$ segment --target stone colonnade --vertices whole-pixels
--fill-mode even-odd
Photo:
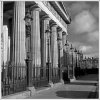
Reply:
[[[63,33],[61,32],[63,32],[61,28],[58,28],[58,36],[60,40],[59,48],[60,52],[60,65],[62,68],[64,64],[63,63],[63,41],[62,36],[63,38]]]
[[[53,68],[54,67],[58,67],[58,46],[57,39],[58,33],[61,39],[61,44],[60,44],[62,49],[60,50],[60,54],[61,58],[63,58],[63,54],[64,46],[66,39],[66,34],[64,31],[65,35],[63,35],[63,30],[58,31],[58,26],[54,23],[49,24],[51,19],[49,17],[45,16],[40,19],[40,15],[41,9],[37,7],[33,7],[31,10],[31,14],[33,19],[31,25],[31,48],[32,66],[41,67],[41,66],[45,68],[46,68],[46,64],[48,61],[47,62],[48,56],[48,44],[47,34],[45,33],[45,29],[46,31],[48,24],[50,27],[50,31],[51,29],[49,43],[50,43],[49,48],[50,62]],[[14,8],[13,25],[13,41],[12,58],[12,64],[17,65],[25,66],[26,52],[26,39],[25,22],[24,18],[25,16],[25,1],[15,1],[14,4]],[[42,26],[40,26],[40,20],[42,20]],[[42,31],[40,33],[40,27],[42,27]],[[45,76],[45,72],[44,70],[44,74]],[[1,20],[3,20],[2,17]]]
[[[13,58],[12,61],[15,65],[19,65],[20,64],[23,66],[25,66],[26,53],[25,48],[25,23],[24,19],[25,15],[25,2],[23,1],[19,2],[15,1],[14,6],[14,11],[13,26],[13,56],[12,54]]]
[[[1,42],[0,43],[0,53],[1,51],[0,56],[1,58],[0,63],[2,66],[3,62],[3,58],[4,60],[3,55],[3,49],[2,50],[1,48],[3,48],[3,6],[3,2],[0,2],[0,29],[1,35],[0,33],[1,37],[0,35],[0,40]]]
[[[63,51],[63,64],[66,68],[67,64],[67,59],[66,52],[67,52],[65,44],[66,44],[66,38],[67,36],[65,32],[62,32],[62,39]]]

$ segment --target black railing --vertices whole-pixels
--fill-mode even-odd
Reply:
[[[32,77],[33,86],[36,88],[44,86],[47,86],[48,84],[48,76],[49,78],[48,72],[48,68],[37,67],[33,67],[32,70],[32,74],[33,72]]]
[[[69,66],[69,78],[72,79],[73,77],[73,69],[71,63]]]
[[[18,92],[25,91],[27,86],[26,71],[26,66],[22,66],[20,65],[16,66],[12,65],[8,65],[4,66],[3,64],[2,68],[1,77],[1,82],[2,92],[2,96],[4,96]]]
[[[23,91],[25,91],[28,86],[27,68],[26,66],[18,65],[17,66],[13,65],[9,65],[5,66],[3,64],[2,68],[1,79],[2,95],[3,96],[9,95],[12,94]],[[37,88],[45,86],[48,86],[49,84],[49,79],[51,74],[51,81],[54,83],[56,83],[60,81],[60,68],[52,68],[44,67],[46,68],[35,66],[36,67],[32,66],[32,87],[33,85],[36,89]]]
[[[53,68],[52,69],[52,82],[55,83],[59,82],[60,80],[60,68],[55,68],[57,67]]]

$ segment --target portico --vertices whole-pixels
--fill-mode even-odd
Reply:
[[[59,73],[59,68],[61,71],[61,67],[60,68],[58,67],[59,61],[58,63],[59,59],[63,59],[63,54],[64,46],[66,39],[67,34],[68,36],[67,29],[67,24],[70,24],[70,19],[67,13],[68,12],[65,12],[64,8],[60,6],[60,2],[62,4],[61,2],[51,1],[52,2],[46,1],[30,1],[32,2],[24,1],[19,1],[9,2],[3,1],[5,2],[0,2],[2,6],[1,7],[1,30],[5,24],[8,30],[7,32],[3,32],[1,31],[2,36],[7,38],[8,37],[7,41],[10,41],[6,47],[2,46],[2,68],[2,72],[6,70],[7,75],[3,75],[3,81],[2,81],[4,84],[4,80],[8,79],[8,85],[10,85],[10,82],[18,82],[16,83],[16,87],[11,87],[15,89],[12,93],[19,92],[19,91],[18,89],[16,92],[16,89],[23,85],[23,88],[26,89],[26,87],[33,87],[37,88],[41,86],[48,85],[50,81],[53,84],[59,82],[60,82],[61,77],[61,73]],[[28,11],[32,18],[31,22],[29,31],[30,29],[29,35],[27,32],[28,28],[27,30],[25,19],[24,21],[25,17],[27,11]],[[60,52],[60,56],[58,56],[58,35],[61,39],[60,44],[61,49]],[[9,88],[9,92],[8,94],[4,92],[4,88],[2,89],[3,93],[2,95],[6,95],[11,94],[11,88]],[[1,38],[3,39],[2,44],[7,43],[4,39],[5,38]],[[4,51],[8,51],[6,57]],[[4,63],[4,57],[8,58],[7,59]],[[61,65],[62,67],[64,65],[62,61],[61,60]],[[26,59],[28,59],[27,65],[26,63]],[[46,30],[50,33],[48,34],[47,32],[46,34]],[[28,76],[30,79],[26,80]],[[31,82],[31,85],[27,84]],[[23,91],[23,89],[20,90],[21,91]]]

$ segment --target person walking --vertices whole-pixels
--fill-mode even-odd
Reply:
[[[66,68],[64,71],[63,69],[63,76],[64,84],[66,84],[70,82],[69,78],[68,77],[68,72]]]

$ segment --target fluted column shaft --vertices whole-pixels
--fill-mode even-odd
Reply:
[[[7,53],[8,41],[8,28],[5,24],[3,27],[3,41],[4,39],[3,44],[3,48],[4,52],[3,57],[4,55],[4,60],[3,61],[5,66],[7,63]]]
[[[64,32],[62,32],[62,40],[63,48],[66,52],[66,46],[65,48],[66,40],[66,33]]]
[[[52,68],[54,66],[53,62],[54,64],[54,35],[53,28],[51,28],[51,32],[52,30],[51,35],[51,60]]]
[[[20,65],[25,66],[26,53],[25,50],[25,23],[24,19],[25,15],[25,2],[23,1],[15,1],[14,4],[14,18],[13,22],[14,20],[13,25],[13,56],[12,54],[13,58],[12,60],[13,63],[19,65],[17,64],[22,64]]]
[[[62,41],[63,49],[63,53],[64,57],[63,55],[63,62],[65,68],[67,65],[67,58],[68,54],[66,57],[66,45],[65,47],[66,41],[66,33],[64,31],[62,34]]]
[[[63,49],[62,36],[62,30],[59,30],[58,33],[60,40],[61,38],[60,43],[60,55],[61,67],[63,65],[63,61],[62,63],[63,59]]]
[[[41,50],[40,41],[40,20],[39,13],[41,9],[39,8],[33,8],[32,13],[31,11],[33,19],[32,23],[31,32],[31,43],[32,49],[31,47],[32,52],[31,50],[32,54],[32,65],[35,67],[40,67],[41,65],[41,53],[40,48]]]
[[[49,18],[45,16],[42,18],[42,28],[41,41],[41,64],[44,70],[43,69],[43,73],[44,77],[46,74],[46,70],[44,69],[46,69],[47,57],[48,52],[47,41],[47,34],[45,32],[47,29],[48,24],[49,25],[50,18]]]
[[[1,52],[0,55],[1,59],[0,62],[2,66],[3,62],[3,59],[4,61],[3,54],[3,1],[0,1],[0,15],[1,13],[0,18],[0,26],[1,32],[0,36],[1,34],[0,39],[1,43],[0,41],[0,48]],[[1,50],[1,48],[2,48],[2,49]]]
[[[62,37],[62,30],[60,29],[58,29],[58,37],[60,40],[59,41],[59,45],[58,43],[59,47],[59,51],[60,55],[59,53],[59,59],[58,64],[59,62],[60,74],[59,72],[60,76],[60,80],[62,81],[62,73],[63,61],[63,50]]]
[[[57,25],[53,25],[51,28],[52,34],[51,39],[52,37],[52,49],[53,55],[52,53],[53,57],[52,60],[53,58],[53,67],[58,67],[58,49],[57,36]]]

